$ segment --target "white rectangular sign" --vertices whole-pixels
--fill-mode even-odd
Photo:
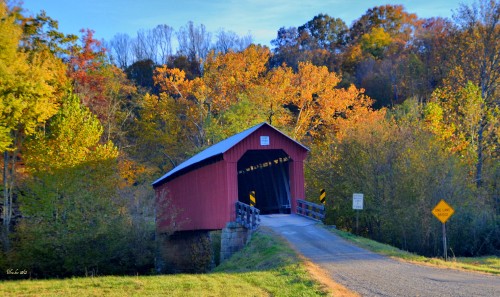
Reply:
[[[353,209],[356,210],[362,210],[363,208],[363,201],[364,195],[360,193],[354,193],[353,196]]]

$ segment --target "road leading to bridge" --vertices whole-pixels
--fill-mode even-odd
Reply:
[[[475,296],[500,296],[500,277],[476,273],[416,265],[395,260],[379,255],[358,247],[344,240],[320,226],[314,221],[295,215],[261,215],[262,225],[269,227],[284,237],[303,255],[326,270],[335,281],[364,296],[448,296],[453,297],[462,296],[466,297]]]

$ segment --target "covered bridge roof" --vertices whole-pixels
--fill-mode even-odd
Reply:
[[[308,151],[310,150],[298,142],[292,139],[267,123],[264,122],[232,136],[209,147],[180,164],[164,175],[152,183],[153,187],[159,186],[161,184],[201,166],[218,161],[222,159],[222,155],[241,141],[263,126],[268,126],[291,140]]]

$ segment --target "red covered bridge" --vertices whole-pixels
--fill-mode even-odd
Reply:
[[[176,229],[180,231],[197,230],[214,230],[223,229],[227,223],[235,220],[235,205],[237,201],[249,204],[249,193],[255,190],[256,206],[262,214],[279,213],[296,213],[296,200],[305,198],[303,162],[308,152],[308,148],[290,138],[267,123],[262,123],[226,139],[197,154],[176,167],[153,183],[156,195],[157,206],[161,207],[166,199],[171,199],[171,204],[181,211],[176,220],[183,223]],[[166,211],[157,210],[157,229],[161,233],[168,227],[165,219],[161,217]]]

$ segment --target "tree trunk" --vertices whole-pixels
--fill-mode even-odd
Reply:
[[[481,120],[478,132],[477,154],[476,173],[475,182],[476,180],[476,185],[478,188],[482,186],[482,179],[483,159],[484,137],[484,132],[486,124],[486,118],[485,120],[486,115],[483,115],[482,119]]]
[[[3,221],[2,228],[0,231],[0,238],[2,246],[4,251],[8,251],[10,248],[9,235],[11,206],[9,202],[11,201],[9,193],[8,172],[8,163],[9,159],[8,153],[6,150],[4,153],[3,183],[4,189],[4,199],[2,217]]]
[[[4,152],[3,169],[3,177],[4,197],[3,210],[2,214],[3,224],[4,226],[10,224],[10,222],[8,219],[8,213],[10,209],[9,204],[9,193],[8,172],[8,166],[9,162],[8,157],[8,152],[6,151]]]
[[[17,150],[15,150],[11,158],[11,166],[9,174],[9,187],[8,191],[9,203],[8,221],[9,225],[11,224],[13,213],[14,215],[14,209],[13,204],[14,206],[13,199],[13,194],[15,179],[15,168],[16,162]]]

